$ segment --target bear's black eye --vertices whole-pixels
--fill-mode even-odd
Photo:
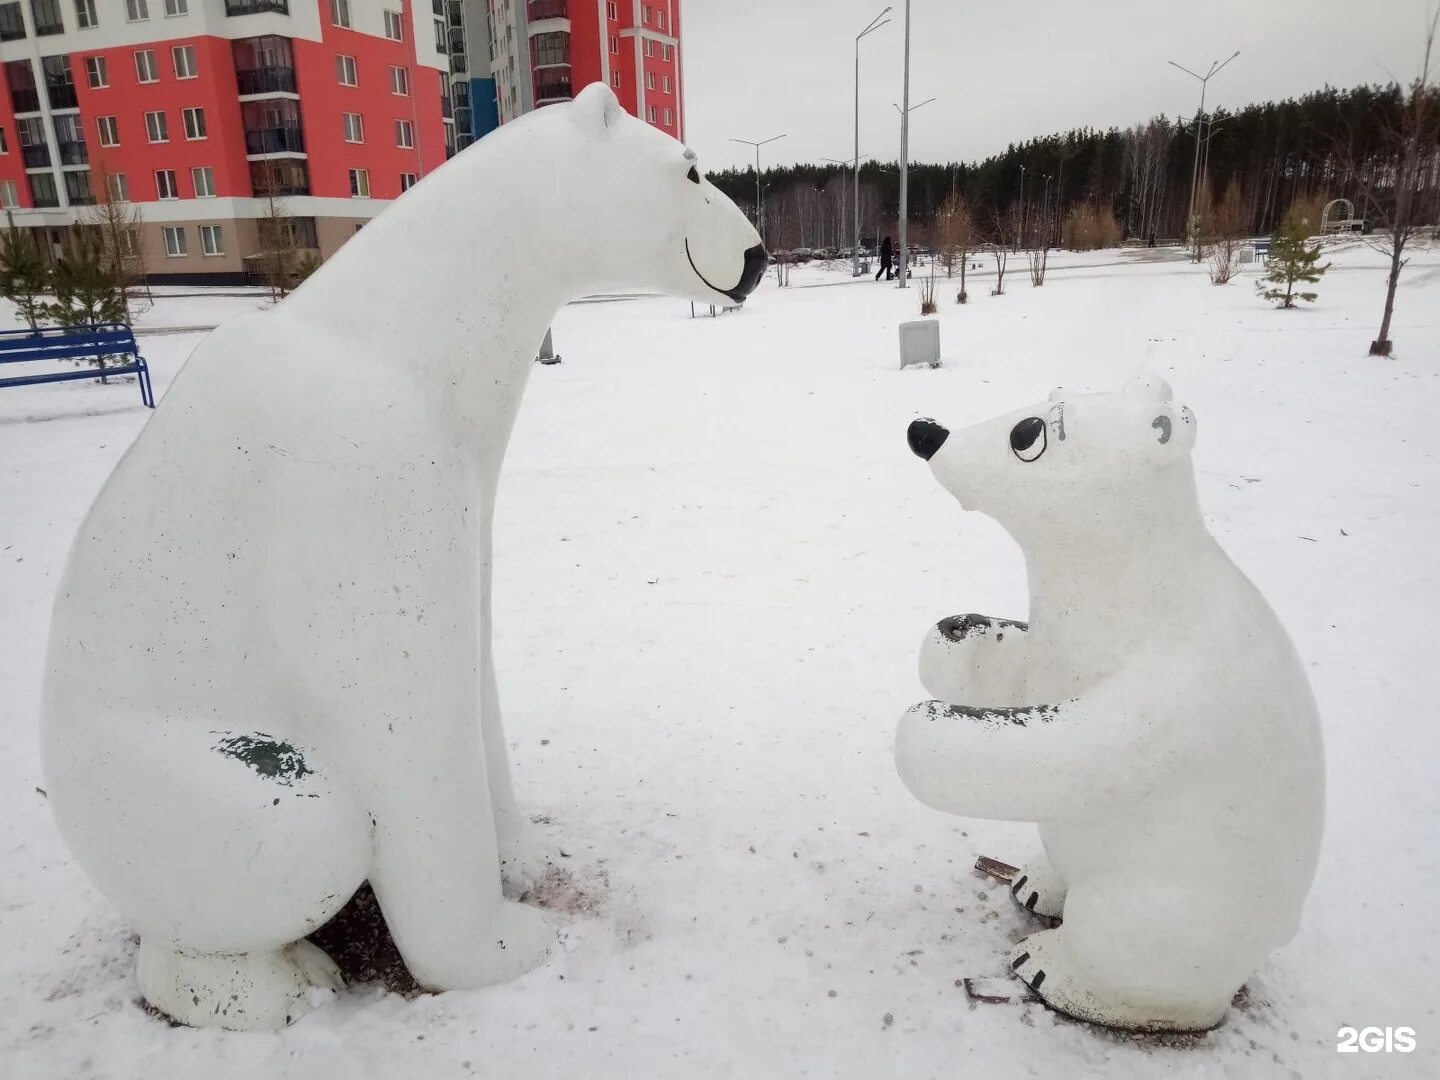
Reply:
[[[1010,434],[1010,442],[1012,450],[1019,459],[1025,462],[1033,462],[1043,454],[1047,446],[1046,423],[1039,417],[1029,417],[1016,424]]]
[[[693,183],[700,184],[701,180],[696,167],[692,166],[687,174],[687,178]]]

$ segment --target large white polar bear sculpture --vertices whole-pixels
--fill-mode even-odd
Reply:
[[[1073,395],[1058,390],[1049,401],[952,434],[928,419],[910,425],[909,444],[964,507],[991,515],[1017,540],[1025,555],[1030,589],[1029,624],[974,615],[945,619],[926,637],[920,657],[921,682],[936,699],[911,708],[899,724],[895,760],[904,783],[925,804],[954,814],[1038,822],[1045,855],[1018,874],[1012,891],[1024,906],[1064,922],[1018,943],[1010,967],[1053,1007],[1086,1020],[1132,1030],[1201,1030],[1219,1023],[1234,994],[1272,948],[1292,938],[1315,869],[1324,815],[1322,743],[1314,701],[1299,659],[1272,609],[1211,536],[1200,515],[1191,460],[1196,421],[1159,379],[1143,379],[1117,394]]]
[[[491,654],[491,523],[497,479],[522,392],[547,326],[565,300],[600,288],[639,287],[711,303],[742,299],[764,274],[765,252],[746,218],[699,174],[692,152],[624,112],[606,87],[506,126],[454,159],[385,211],[277,309],[225,323],[203,341],[90,510],[67,562],[54,614],[44,704],[44,759],[50,802],[66,842],[91,879],[139,933],[138,978],[146,1000],[183,1023],[246,1029],[279,1027],[306,1011],[309,985],[333,981],[334,965],[303,937],[332,917],[367,878],[411,973],[429,989],[470,988],[509,978],[540,961],[553,937],[539,911],[502,898],[502,876],[526,860],[524,820],[515,808]]]

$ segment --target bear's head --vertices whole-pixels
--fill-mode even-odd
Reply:
[[[579,264],[570,267],[585,288],[629,287],[668,294],[706,304],[738,303],[754,290],[763,276],[768,259],[759,234],[733,202],[707,181],[693,150],[627,112],[607,86],[597,82],[584,88],[572,102],[537,110],[511,126],[511,137],[532,139],[544,156],[528,183],[547,192],[556,214],[572,232],[568,246]],[[559,177],[544,175],[547,169],[562,171]]]
[[[1196,419],[1188,408],[1174,403],[1169,385],[1157,377],[1135,378],[1119,393],[1075,394],[1057,388],[1044,405],[1033,405],[953,433],[930,419],[915,420],[907,435],[912,451],[929,462],[935,477],[965,508],[990,515],[1023,543],[1059,535],[1134,536],[1138,527],[1161,525],[1159,521],[1136,522],[1196,505],[1190,453],[1196,438]]]

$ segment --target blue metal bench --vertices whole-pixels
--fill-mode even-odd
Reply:
[[[82,360],[87,362],[87,367],[38,374],[0,378],[0,387],[29,385],[100,378],[115,375],[136,374],[144,406],[154,408],[154,400],[147,363],[139,352],[132,328],[123,324],[116,323],[89,326],[46,328],[36,331],[24,330],[0,332],[0,365],[49,360]],[[113,357],[122,362],[107,365],[104,369],[88,366],[88,361],[95,356]]]

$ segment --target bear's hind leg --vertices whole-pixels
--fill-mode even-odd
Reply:
[[[1031,860],[1012,882],[1010,891],[1017,903],[1038,915],[1057,920],[1063,917],[1067,889],[1065,883],[1051,866],[1045,855],[1041,854]]]
[[[1025,938],[1011,951],[1010,968],[1052,1008],[1083,1020],[1128,1031],[1204,1031],[1220,1023],[1234,995],[1265,952],[1236,934],[1233,906],[1198,885],[1162,887],[1135,881],[1074,884],[1066,897],[1064,925]]]
[[[151,1005],[180,1023],[195,1027],[218,1027],[246,1032],[281,1029],[309,1011],[312,988],[341,990],[345,985],[337,967],[323,951],[308,941],[300,941],[275,951],[228,954],[203,954],[187,952],[148,936],[141,941],[137,962],[137,976],[142,994]]]

